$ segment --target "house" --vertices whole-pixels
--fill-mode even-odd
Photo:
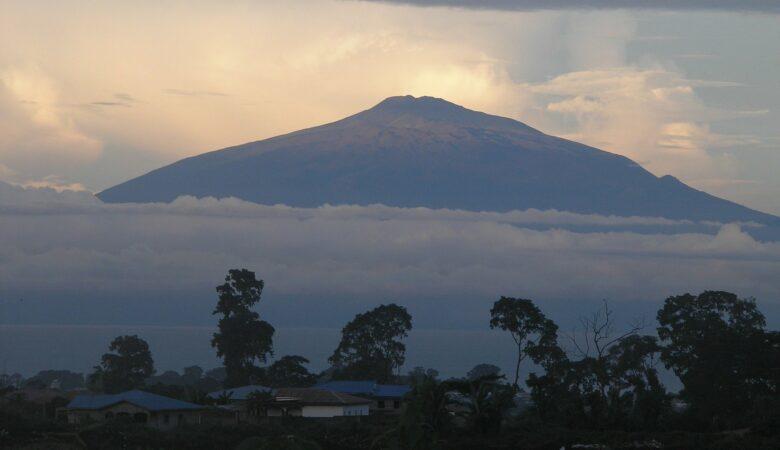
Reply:
[[[239,422],[253,422],[265,417],[285,417],[289,416],[318,418],[348,416],[364,416],[369,414],[371,400],[336,391],[314,388],[282,388],[272,389],[258,384],[211,392],[208,396],[213,399],[223,399],[227,404],[220,406],[222,410],[234,412]],[[254,393],[265,393],[255,401],[251,398]]]
[[[138,390],[133,390],[117,394],[103,395],[77,395],[63,410],[69,424],[77,424],[110,420],[117,418],[123,418],[147,425],[154,428],[165,430],[187,423],[201,423],[201,415],[208,409],[207,407]]]
[[[267,407],[267,416],[295,416],[317,418],[325,418],[347,416],[367,416],[370,410],[371,400],[331,390],[312,388],[279,388],[274,391],[272,400]]]
[[[325,389],[333,391],[367,398],[372,400],[370,411],[374,414],[395,414],[399,413],[404,401],[404,397],[411,391],[411,387],[407,385],[401,385],[379,384],[373,381],[359,381],[341,380],[339,381],[332,381],[319,384],[315,388]]]
[[[232,412],[238,422],[243,422],[256,421],[258,417],[264,417],[265,413],[257,408],[250,407],[249,400],[253,394],[266,394],[271,395],[273,391],[271,388],[260,385],[249,385],[245,386],[237,387],[212,392],[206,395],[211,399],[223,404],[218,407],[222,410]]]
[[[260,385],[248,385],[246,386],[232,388],[216,391],[207,394],[208,397],[214,400],[219,400],[223,399],[228,403],[240,402],[248,400],[251,394],[258,393],[271,393],[272,389],[268,387]]]

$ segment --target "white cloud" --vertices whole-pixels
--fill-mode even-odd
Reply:
[[[494,299],[500,295],[519,295],[543,299],[579,299],[660,300],[667,295],[710,288],[726,289],[772,302],[780,295],[780,242],[758,242],[736,225],[723,225],[717,233],[688,232],[645,234],[617,229],[628,224],[667,227],[686,225],[653,218],[609,218],[550,211],[524,211],[501,214],[438,210],[348,206],[307,209],[256,205],[236,200],[181,198],[171,204],[107,205],[83,193],[15,188],[0,188],[0,228],[13,231],[0,234],[0,283],[8,291],[47,293],[47,301],[58,302],[55,292],[76,292],[86,296],[138,293],[134,308],[150,309],[160,306],[143,303],[150,292],[185,296],[194,291],[208,292],[229,267],[253,268],[267,281],[270,292],[315,301],[323,296],[353,298],[353,310],[385,298],[420,302],[413,307],[427,309],[425,298],[451,299],[447,307]],[[567,227],[585,224],[598,225],[597,231],[579,232]],[[541,223],[553,226],[533,229],[532,225]],[[718,230],[704,225],[699,230]]]
[[[711,131],[710,123],[743,115],[743,111],[728,111],[707,106],[696,93],[696,87],[709,87],[726,88],[733,87],[734,83],[713,81],[691,80],[677,72],[658,67],[650,68],[625,66],[572,72],[561,75],[544,82],[525,85],[525,89],[534,94],[534,102],[543,104],[548,113],[563,116],[557,121],[546,120],[553,133],[629,157],[657,175],[673,174],[684,180],[734,177],[736,168],[732,160],[714,155],[710,150],[738,145],[752,145],[761,142],[753,136],[724,134]]]

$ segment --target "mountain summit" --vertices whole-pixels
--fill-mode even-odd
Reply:
[[[435,97],[390,97],[370,109],[330,124],[187,158],[101,192],[97,196],[105,202],[168,202],[182,195],[225,197],[231,196],[258,203],[310,207],[326,204],[383,204],[392,206],[497,211],[520,210],[532,208],[627,216],[636,215],[698,220],[776,222],[777,218],[695,190],[671,176],[657,177],[630,159],[558,137],[547,135],[518,121],[474,111]]]

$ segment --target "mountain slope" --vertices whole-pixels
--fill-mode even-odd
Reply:
[[[697,220],[777,222],[777,218],[698,191],[670,176],[656,177],[628,158],[542,133],[517,121],[473,111],[433,97],[390,97],[373,108],[333,123],[188,158],[100,192],[97,197],[107,202],[168,202],[181,195],[225,197],[231,196],[258,203],[310,207],[326,204],[380,204],[400,206],[502,211],[533,208],[566,210],[583,213],[654,216]]]

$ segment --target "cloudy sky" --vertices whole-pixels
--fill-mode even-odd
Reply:
[[[767,212],[780,213],[780,75],[780,14],[775,1],[688,0],[663,2],[635,0],[546,1],[522,0],[276,1],[166,1],[109,2],[35,0],[0,4],[0,180],[28,186],[58,186],[97,191],[183,157],[331,121],[369,107],[388,96],[404,94],[439,96],[474,109],[512,117],[552,134],[561,135],[631,157],[656,174],[672,174],[694,186]]]

